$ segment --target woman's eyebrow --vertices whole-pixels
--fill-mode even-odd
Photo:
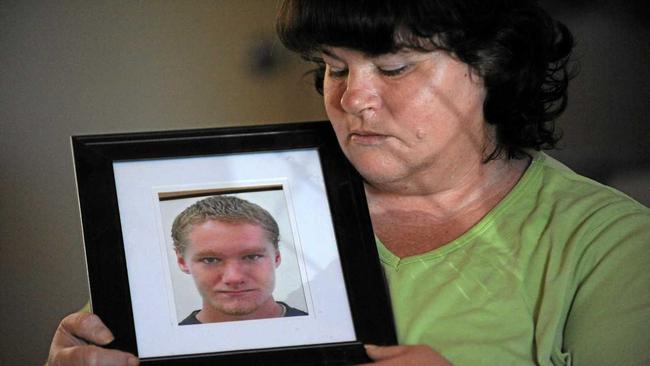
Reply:
[[[322,48],[321,51],[322,54],[338,61],[343,61],[340,57],[336,55],[333,51],[327,48]]]

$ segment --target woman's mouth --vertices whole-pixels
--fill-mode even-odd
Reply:
[[[380,144],[384,142],[389,136],[372,132],[354,132],[349,135],[350,142],[360,145],[368,146],[372,146]]]

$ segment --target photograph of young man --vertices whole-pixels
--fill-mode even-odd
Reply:
[[[273,296],[276,281],[275,270],[281,263],[281,255],[278,247],[279,239],[278,225],[270,213],[258,205],[240,198],[222,195],[205,198],[191,205],[176,217],[172,226],[172,236],[178,264],[181,271],[191,275],[202,299],[202,308],[194,311],[178,324],[182,325],[308,315],[303,311],[292,307],[283,302],[275,300]]]

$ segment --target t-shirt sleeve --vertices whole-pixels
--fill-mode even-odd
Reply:
[[[92,312],[92,308],[89,300],[88,302],[86,302],[84,306],[80,309],[79,308],[79,312],[85,312],[90,313]]]
[[[569,312],[564,333],[564,351],[570,353],[572,366],[627,365],[650,365],[650,345],[647,340],[650,329],[650,216],[646,209],[639,212],[625,214],[604,224],[595,227],[577,269],[579,274],[573,303]]]

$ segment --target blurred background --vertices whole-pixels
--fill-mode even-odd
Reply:
[[[71,135],[275,123],[326,119],[319,96],[311,89],[310,78],[302,76],[309,67],[283,49],[274,36],[274,17],[279,5],[277,0],[178,0],[64,1],[0,0],[0,283],[3,293],[0,299],[0,365],[37,365],[45,362],[51,337],[61,317],[84,306],[88,296],[79,214],[69,139]],[[646,205],[650,204],[650,126],[648,122],[650,89],[648,9],[640,1],[622,2],[597,0],[566,2],[546,0],[541,2],[575,32],[580,73],[571,86],[569,108],[558,124],[565,136],[558,151],[551,153],[577,171],[623,190]]]

